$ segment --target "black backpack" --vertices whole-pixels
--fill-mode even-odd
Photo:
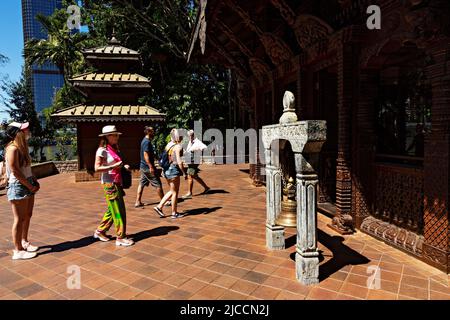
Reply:
[[[159,162],[160,165],[163,170],[165,171],[169,169],[171,162],[169,158],[169,152],[175,145],[175,144],[172,146],[167,150],[164,149],[164,150],[161,155]]]

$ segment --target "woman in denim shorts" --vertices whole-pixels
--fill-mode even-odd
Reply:
[[[171,142],[169,142],[165,148],[169,155],[170,167],[163,172],[164,176],[167,180],[170,186],[170,191],[165,194],[158,205],[154,209],[161,217],[165,217],[162,209],[164,205],[167,201],[171,200],[172,208],[172,213],[171,217],[174,219],[184,216],[177,212],[177,202],[180,184],[180,176],[184,175],[187,177],[183,166],[181,158],[183,150],[181,146],[182,137],[180,134],[178,129],[172,129],[171,134]]]
[[[6,170],[8,178],[7,193],[7,197],[12,206],[12,211],[14,216],[14,220],[12,230],[12,236],[15,248],[12,259],[17,260],[31,259],[35,257],[39,248],[32,245],[28,240],[28,233],[34,205],[34,196],[40,187],[35,177],[33,177],[31,167],[31,159],[28,150],[28,140],[30,136],[29,129],[29,123],[20,123],[14,122],[9,124],[6,130],[5,152],[6,154]]]

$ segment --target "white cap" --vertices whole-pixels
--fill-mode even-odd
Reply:
[[[13,122],[7,125],[9,126],[16,127],[20,129],[21,130],[27,129],[29,126],[29,122],[21,123],[17,122]]]

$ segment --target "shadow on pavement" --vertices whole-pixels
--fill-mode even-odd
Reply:
[[[323,264],[319,266],[319,281],[322,281],[338,271],[348,265],[357,265],[369,263],[371,260],[344,244],[344,238],[340,236],[332,236],[319,229],[318,232],[318,241],[332,252],[332,258]],[[286,249],[296,244],[296,235],[294,235],[287,239],[286,240]],[[324,260],[323,252],[319,250],[319,263]],[[290,255],[291,259],[295,261],[295,252]]]
[[[196,195],[196,196],[200,196],[213,194],[229,194],[229,192],[225,190],[221,189],[211,189],[206,193],[201,193]]]
[[[76,249],[88,246],[94,243],[100,241],[93,238],[93,236],[89,236],[73,241],[68,241],[54,245],[49,245],[40,247],[41,250],[46,249],[50,250],[39,252],[39,255],[42,255],[59,252],[63,252],[69,250]],[[142,231],[132,235],[129,235],[136,243],[151,237],[166,235],[170,232],[180,228],[176,226],[166,226],[164,227],[158,227],[150,230]],[[115,237],[110,237],[111,240],[115,240]]]
[[[197,215],[204,214],[208,214],[218,210],[222,208],[223,207],[213,207],[211,208],[198,208],[184,211],[184,215],[187,216]]]
[[[151,237],[161,236],[169,234],[172,231],[178,230],[180,228],[177,226],[162,226],[164,227],[159,227],[149,230],[142,231],[134,234],[129,235],[129,237],[135,241],[135,243],[147,239]]]

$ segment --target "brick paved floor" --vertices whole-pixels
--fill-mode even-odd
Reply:
[[[137,180],[126,198],[128,209],[128,232],[137,242],[135,246],[127,248],[116,248],[114,242],[94,242],[91,236],[101,217],[105,206],[99,182],[75,183],[72,175],[64,174],[42,179],[31,228],[31,240],[42,248],[38,257],[29,261],[12,261],[10,231],[12,215],[4,195],[0,197],[0,299],[450,299],[449,278],[446,274],[360,232],[352,236],[340,237],[325,225],[330,219],[319,214],[319,244],[323,259],[320,266],[321,283],[307,288],[296,281],[294,257],[295,248],[294,229],[288,229],[287,249],[279,252],[268,251],[265,247],[265,189],[251,186],[245,165],[215,166],[203,165],[202,174],[214,190],[211,194],[195,197],[180,204],[180,211],[189,211],[189,215],[179,220],[160,219],[149,206],[139,210],[133,207]],[[381,267],[381,290],[369,290],[366,285],[368,278],[367,268],[372,265]],[[80,266],[82,287],[78,290],[67,290],[68,266]],[[144,202],[152,203],[157,200],[153,189],[145,189]],[[186,183],[182,182],[182,193],[185,193]]]

